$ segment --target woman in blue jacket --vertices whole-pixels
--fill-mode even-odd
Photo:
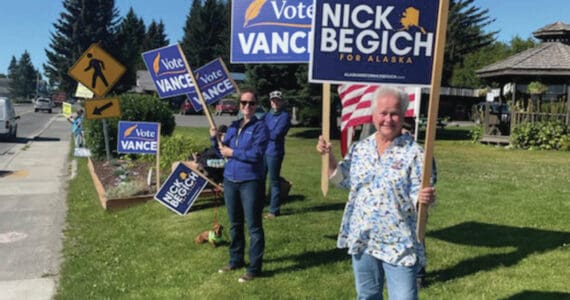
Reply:
[[[274,91],[270,93],[271,111],[264,115],[264,121],[269,131],[269,140],[264,159],[267,172],[269,176],[270,195],[269,200],[270,205],[269,212],[265,217],[267,219],[272,219],[280,215],[281,199],[281,168],[285,153],[285,137],[290,127],[290,114],[284,108],[284,100],[281,91]]]
[[[262,221],[262,213],[264,205],[263,198],[258,192],[264,181],[264,170],[263,157],[267,146],[268,136],[268,131],[264,123],[255,116],[257,101],[255,94],[252,90],[243,90],[240,95],[240,107],[243,117],[230,125],[219,149],[221,155],[227,159],[224,172],[224,198],[230,223],[230,234],[231,240],[229,249],[230,259],[228,265],[220,269],[220,273],[230,272],[245,266],[244,254],[245,250],[245,244],[244,223],[246,222],[250,238],[249,261],[246,273],[239,278],[239,282],[248,282],[261,274],[265,243]],[[216,135],[216,128],[211,128],[210,133],[212,143],[217,147]]]

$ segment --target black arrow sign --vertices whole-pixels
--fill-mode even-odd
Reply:
[[[110,102],[105,104],[99,108],[100,107],[95,107],[93,111],[93,114],[96,115],[101,115],[103,111],[113,106],[113,102]]]

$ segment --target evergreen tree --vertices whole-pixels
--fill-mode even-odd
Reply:
[[[170,43],[166,35],[163,21],[161,19],[158,24],[153,19],[147,30],[143,43],[143,52],[162,47],[166,46]]]
[[[225,42],[221,40],[226,26],[230,26],[226,19],[226,15],[225,11],[226,7],[223,2],[215,0],[206,0],[202,6],[201,0],[194,0],[193,2],[184,27],[184,34],[183,39],[180,43],[188,61],[192,69],[196,69],[216,58],[224,55],[224,49],[219,46]]]
[[[60,17],[54,25],[55,31],[51,34],[50,43],[50,50],[46,49],[47,63],[43,66],[51,86],[56,86],[68,93],[75,90],[76,85],[76,81],[67,75],[68,70],[92,43],[98,42],[100,46],[113,55],[116,55],[116,50],[113,46],[113,36],[115,29],[118,13],[114,5],[114,0],[82,1],[84,0],[63,0],[64,11],[60,15]]]
[[[18,66],[18,62],[15,56],[12,56],[8,69],[8,77],[10,80],[9,87],[10,93],[12,98],[18,98],[19,91],[21,90],[20,86],[21,82],[19,77]]]
[[[488,9],[482,9],[473,5],[474,0],[451,0],[450,2],[444,59],[444,63],[442,77],[442,85],[449,85],[451,80],[454,66],[462,64],[465,56],[491,44],[495,40],[494,36],[497,31],[487,33],[483,31],[484,27],[495,21],[488,16]]]
[[[31,57],[27,51],[25,51],[17,62],[13,56],[9,66],[10,89],[11,96],[14,98],[25,99],[29,99],[36,96],[36,86],[39,75],[38,71],[34,67],[31,61]]]
[[[125,72],[115,87],[115,92],[124,92],[129,90],[136,85],[136,75],[137,67],[141,65],[142,60],[141,56],[145,34],[145,25],[142,18],[137,17],[132,7],[131,7],[119,26],[115,37],[117,46],[119,44],[118,55],[117,59],[125,66],[126,70]]]

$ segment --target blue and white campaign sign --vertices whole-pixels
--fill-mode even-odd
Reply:
[[[156,154],[159,146],[158,143],[160,123],[148,122],[119,121],[118,126],[117,153]]]
[[[430,86],[435,43],[439,1],[395,0],[376,1],[372,0],[318,0],[316,4],[313,22],[313,40],[309,70],[309,81],[314,82],[346,83],[355,82],[375,84],[380,83],[389,84]]]
[[[179,163],[172,173],[157,192],[154,198],[161,203],[173,211],[180,215],[186,215],[197,197],[198,197],[207,184],[207,180],[182,163]]]
[[[232,79],[222,59],[218,58],[201,67],[195,71],[194,76],[201,91],[205,102],[209,105],[214,103],[226,96],[235,93],[237,90],[235,83]],[[202,111],[202,106],[195,88],[193,92],[187,94],[187,95],[191,102],[193,107],[196,111]]]
[[[190,93],[194,88],[190,68],[186,63],[185,57],[179,45],[177,44],[151,50],[142,54],[142,57],[156,87],[160,98],[165,98]]]
[[[231,36],[231,63],[305,63],[309,61],[309,47],[311,24],[313,16],[313,0],[274,0],[270,1],[262,0],[245,0],[241,1],[232,1]]]

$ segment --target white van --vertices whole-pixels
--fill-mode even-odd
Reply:
[[[8,98],[0,97],[0,138],[4,139],[8,138],[15,139],[17,135],[17,124],[16,120],[18,120],[21,116],[16,116],[14,108],[12,101]]]

